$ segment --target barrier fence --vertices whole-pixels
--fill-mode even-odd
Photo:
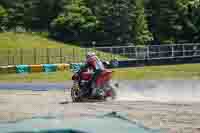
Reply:
[[[200,57],[200,44],[173,44],[169,45],[162,45],[142,46],[138,46],[132,47],[134,46],[124,47],[113,47],[111,48],[107,47],[95,48],[100,51],[110,52],[116,55],[118,55],[126,57],[130,60],[145,60],[160,59],[179,58],[196,57]]]
[[[50,72],[63,71],[71,71],[69,70],[74,69],[74,64],[42,64],[40,65],[14,65],[4,66],[0,66],[0,74],[7,73],[33,73],[48,72],[46,73]],[[76,63],[75,65],[77,65]],[[73,68],[70,68],[71,67]]]
[[[22,64],[20,65],[26,64],[24,65],[43,64],[56,64],[69,63],[67,64],[74,63],[83,62],[85,59],[85,54],[89,51],[95,51],[98,56],[103,60],[105,61],[109,61],[116,58],[120,61],[127,60],[145,60],[162,59],[179,58],[196,57],[200,57],[200,44],[172,44],[170,45],[148,46],[135,46],[113,47],[109,47],[87,48],[41,48],[27,49],[23,48],[15,49],[0,49],[0,66],[11,65],[17,65]]]

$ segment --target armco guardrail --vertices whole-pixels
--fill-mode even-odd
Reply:
[[[139,46],[132,46],[114,47],[102,47],[96,48],[97,50],[107,52],[113,53],[115,55],[119,55],[124,56],[128,58],[128,60],[149,60],[160,59],[179,58],[196,57],[200,57],[200,44],[196,44],[179,44],[161,45],[157,45]]]
[[[0,74],[5,73],[30,73],[43,72],[47,72],[64,71],[68,71],[75,72],[79,70],[82,65],[84,65],[84,63],[72,63],[70,64],[49,64],[31,65],[16,65],[0,66]],[[179,58],[181,59],[174,58],[162,59],[156,60],[158,59],[150,60],[117,60],[115,59],[110,61],[105,62],[105,61],[103,62],[106,68],[110,69],[114,68],[133,67],[138,67],[151,65],[164,65],[177,64],[196,63],[200,63],[200,58],[196,57],[192,57],[188,58]]]
[[[68,64],[64,63],[62,64],[46,64],[30,65],[12,65],[4,66],[0,66],[0,74],[7,73],[31,73],[48,72],[65,71],[69,71],[74,72],[78,71],[83,64],[84,66],[84,63],[74,63]],[[108,62],[103,62],[105,66],[105,67],[110,68],[112,68],[112,64],[111,66]],[[105,64],[106,63],[108,64]]]

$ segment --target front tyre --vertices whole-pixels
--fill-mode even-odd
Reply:
[[[72,102],[81,102],[82,100],[82,98],[80,96],[80,89],[74,86],[71,88],[71,94]]]

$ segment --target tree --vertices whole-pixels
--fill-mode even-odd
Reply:
[[[198,17],[193,15],[195,8],[191,5],[198,5],[199,1],[197,0],[149,0],[149,1],[146,5],[147,10],[148,8],[149,15],[148,20],[151,33],[152,32],[154,39],[162,43],[169,43],[190,42],[193,40],[193,36],[195,36],[196,32],[195,22]]]
[[[64,11],[55,19],[54,20],[51,25],[54,36],[58,37],[59,39],[63,39],[69,41],[77,41],[81,42],[85,41],[87,42],[91,40],[92,40],[93,33],[98,25],[99,22],[98,22],[97,18],[93,15],[91,11],[85,4],[83,0],[72,0],[71,2],[67,4],[64,8]]]
[[[97,0],[25,0],[0,0],[0,27],[4,27],[6,26],[10,29],[20,26],[31,31],[39,30],[40,31],[50,31],[51,37],[55,37],[60,40],[82,42],[86,42],[83,44],[91,44],[91,42],[96,41],[96,45],[106,46],[107,45],[126,45],[130,43],[137,45],[142,45],[146,44],[153,39],[155,41],[162,43],[196,42],[200,41],[200,0]]]
[[[60,12],[62,11],[63,5],[68,0],[2,0],[0,3],[1,4],[7,9],[9,15],[8,16],[9,23],[8,26],[9,28],[13,28],[17,26],[21,26],[27,28],[25,29],[30,29],[32,30],[37,29],[41,30],[48,29],[51,22],[59,13]]]
[[[8,24],[8,28],[13,28],[17,26],[21,26],[23,27],[25,26],[24,19],[26,17],[25,13],[28,9],[29,7],[24,6],[27,5],[27,1],[25,0],[14,0],[11,2],[8,1],[6,4],[6,5],[8,12],[8,18],[9,22]]]
[[[100,0],[98,2],[95,0],[85,0],[88,2],[86,2],[100,22],[100,28],[98,31],[100,37],[99,37],[103,44],[101,45],[106,45],[104,44],[108,42],[108,44],[113,45],[126,45],[129,43],[139,44],[143,44],[147,41],[151,39],[151,35],[148,29],[145,13],[144,15],[144,4],[141,2],[137,2],[134,0]]]
[[[34,6],[33,11],[34,15],[33,18],[34,16],[33,23],[33,27],[40,29],[42,28],[43,29],[48,29],[50,28],[50,24],[53,20],[54,19],[56,18],[63,9],[64,6],[67,2],[67,0],[31,0],[34,2]]]
[[[135,10],[136,16],[134,20],[134,27],[133,34],[134,32],[133,38],[134,36],[134,42],[136,42],[136,44],[141,45],[147,45],[148,42],[152,41],[153,38],[148,26],[147,19],[145,12],[144,1],[138,1],[136,0],[135,3],[136,7]]]
[[[136,16],[132,15],[132,9],[130,5],[133,4],[130,0],[108,0],[110,1],[104,0],[99,0],[98,2],[95,0],[86,0],[89,8],[90,8],[100,22],[100,27],[98,30],[99,39],[99,43],[102,43],[102,45],[120,45],[124,44],[124,45],[129,42],[132,42],[133,38],[131,37],[131,33],[133,29],[132,18]]]
[[[7,15],[8,15],[6,10],[0,5],[0,30],[3,30],[4,26],[6,26],[7,23],[6,19]]]
[[[198,42],[200,39],[200,34],[199,36],[200,30],[200,12],[200,1],[198,0],[177,0],[178,9],[177,11],[181,17],[182,27],[183,27],[181,36],[180,36],[179,40],[184,40],[188,42]]]
[[[189,35],[193,35],[190,41],[191,42],[199,42],[200,40],[200,1],[196,0],[193,2],[195,3],[191,3],[189,11],[190,13],[189,17],[191,21],[191,23],[187,26],[190,27],[191,30],[189,30],[193,32],[191,33],[194,33]]]

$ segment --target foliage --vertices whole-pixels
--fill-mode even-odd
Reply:
[[[198,0],[194,0],[187,3],[187,7],[186,4],[186,2],[185,4],[183,0],[182,3],[180,6],[181,7],[179,13],[180,11],[180,15],[181,13],[183,17],[183,32],[181,37],[183,37],[180,39],[184,38],[190,42],[199,42],[200,40],[200,35],[199,37],[200,29],[200,2]]]
[[[159,0],[153,1],[155,0],[150,0],[146,5],[146,7],[150,13],[148,19],[150,30],[152,33],[155,40],[161,42],[169,42],[173,43],[186,42],[192,42],[197,32],[197,25],[195,24],[198,18],[198,13],[200,12],[196,10],[197,7],[193,5],[199,5],[199,1],[197,0]],[[196,12],[196,16],[194,16],[194,12]]]
[[[145,13],[144,3],[141,1],[136,1],[136,8],[135,13],[136,11],[136,17],[134,21],[135,21],[134,32],[135,33],[133,37],[134,37],[134,41],[140,45],[144,45],[148,43],[150,40],[151,42],[153,38],[151,33],[150,33],[147,21],[146,17],[147,19],[147,17]]]
[[[56,39],[69,42],[72,41],[78,42],[84,46],[91,46],[92,42],[96,41],[95,45],[105,46],[106,45],[128,45],[131,43],[135,45],[140,45],[149,44],[150,41],[161,43],[200,42],[200,1],[198,0],[108,0],[54,0],[0,0],[0,27],[5,27],[8,29],[15,29],[17,26],[28,31],[50,32],[48,34]]]
[[[6,24],[6,19],[7,15],[8,15],[6,10],[0,5],[0,31],[3,30],[3,29]]]
[[[57,18],[53,20],[52,24],[52,28],[56,30],[53,31],[59,32],[64,35],[64,39],[68,41],[90,41],[91,37],[92,39],[92,34],[95,30],[96,27],[98,27],[98,23],[99,23],[97,19],[92,13],[90,9],[85,5],[84,1],[80,0],[75,0],[77,1],[71,0],[70,4],[65,6],[63,12],[59,14]],[[61,39],[63,39],[62,36]]]

